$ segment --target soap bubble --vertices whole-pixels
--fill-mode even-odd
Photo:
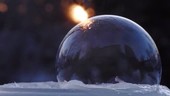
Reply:
[[[158,50],[154,42],[147,32],[141,27],[137,24],[130,20],[123,17],[112,15],[102,15],[100,16],[93,17],[79,24],[70,30],[61,43],[58,51],[57,58],[56,69],[57,67],[57,77],[58,81],[79,80],[87,84],[111,83],[116,83],[121,81],[125,82],[141,84],[159,84],[161,77],[162,67]]]

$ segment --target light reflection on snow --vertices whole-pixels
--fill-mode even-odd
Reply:
[[[14,83],[2,85],[0,87],[0,95],[7,96],[29,96],[30,94],[34,96],[75,96],[116,96],[170,96],[170,91],[167,87],[160,85],[155,85],[137,84],[133,84],[122,82],[123,83],[111,84],[97,84],[99,85],[91,84],[84,84],[80,81],[72,80],[73,81],[65,82],[48,82],[22,83]]]

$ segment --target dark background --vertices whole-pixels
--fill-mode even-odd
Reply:
[[[60,43],[63,38],[68,31],[75,25],[66,15],[66,10],[61,2],[61,0],[0,0],[0,84],[8,83],[13,82],[27,82],[50,81],[56,81],[55,70],[55,63],[57,50]],[[71,3],[77,3],[82,4],[86,7],[93,7],[96,15],[107,14],[120,15],[128,18],[136,22],[142,26],[152,37],[157,45],[161,56],[163,69],[162,79],[161,84],[170,87],[170,79],[168,74],[170,73],[170,50],[169,52],[170,46],[170,1],[168,0],[67,0],[63,1],[62,2]]]

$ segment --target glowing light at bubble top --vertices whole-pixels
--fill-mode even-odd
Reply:
[[[84,8],[82,6],[78,5],[72,5],[70,8],[70,15],[72,20],[77,23],[84,21],[88,19],[88,14]]]

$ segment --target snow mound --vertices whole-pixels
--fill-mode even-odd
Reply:
[[[84,84],[80,81],[72,80],[73,81],[65,82],[46,82],[20,83],[14,83],[2,85],[0,87],[0,96],[42,96],[170,96],[170,91],[167,87],[160,85],[152,85],[136,84],[132,84],[123,82],[115,84],[100,84],[96,85],[92,84]]]

